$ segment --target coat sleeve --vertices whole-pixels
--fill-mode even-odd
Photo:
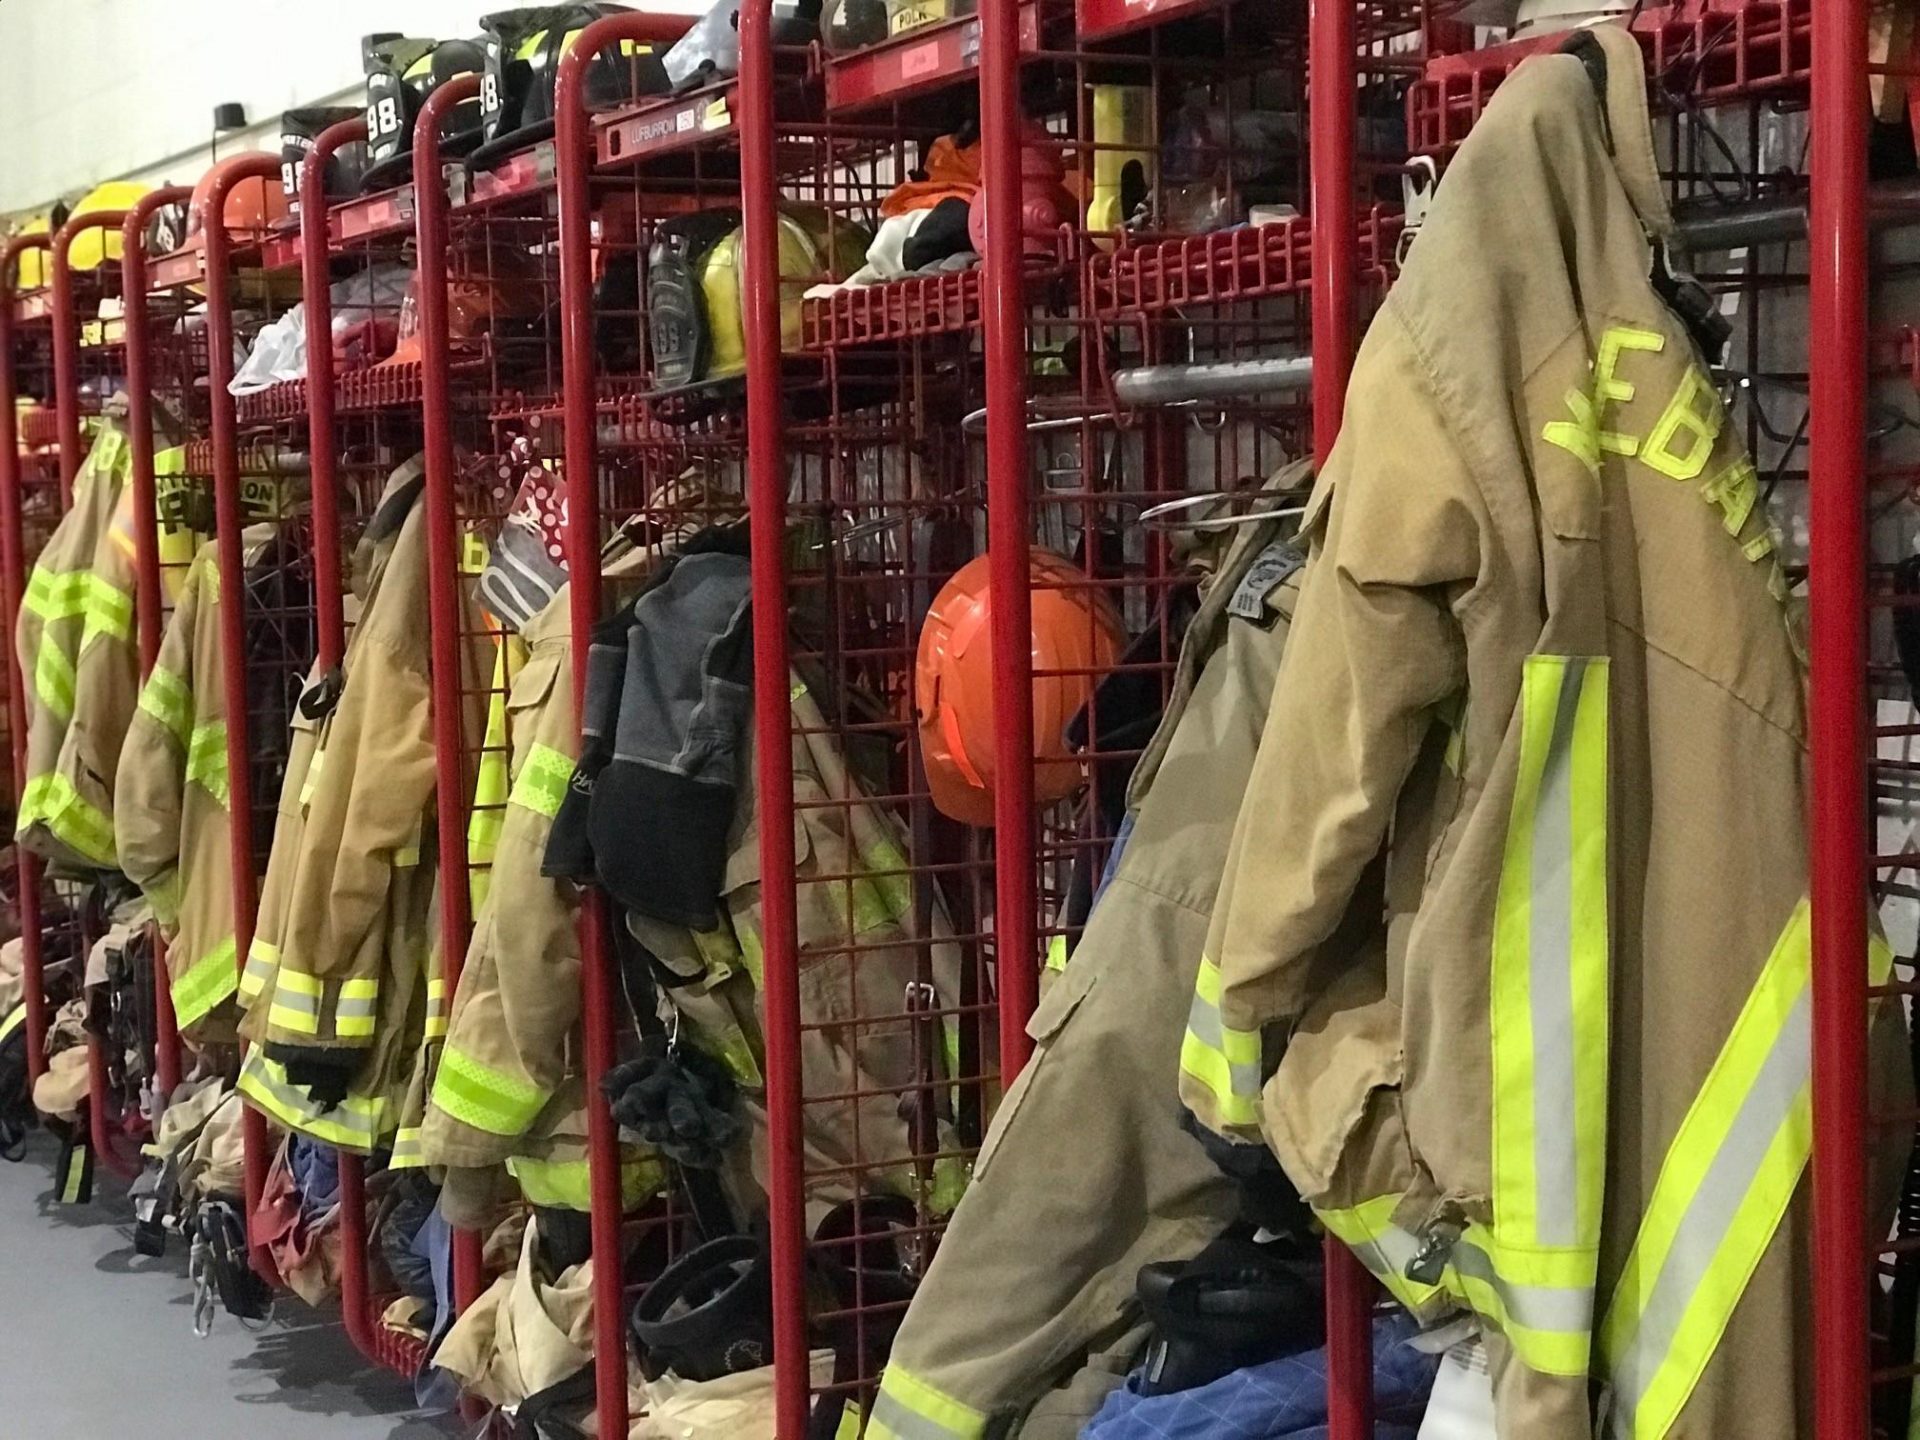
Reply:
[[[152,671],[141,689],[115,775],[114,835],[122,869],[147,897],[162,927],[171,933],[177,923],[180,895],[181,828],[187,767],[194,723],[192,649],[204,578],[204,559],[189,570]]]
[[[1484,505],[1448,434],[1432,389],[1390,309],[1376,321],[1355,371],[1349,417],[1392,415],[1391,425],[1350,420],[1308,506],[1309,565],[1213,914],[1181,1054],[1180,1099],[1205,1131],[1229,1141],[1258,1143],[1264,1031],[1297,1020],[1315,989],[1316,951],[1335,933],[1386,838],[1394,808],[1439,705],[1466,685],[1465,651],[1455,612],[1470,603],[1484,548]]]
[[[531,723],[534,732],[512,780],[488,892],[461,975],[423,1129],[423,1154],[428,1164],[472,1167],[497,1163],[519,1153],[526,1133],[566,1080],[580,1000],[580,959],[575,892],[570,883],[541,874],[546,844],[575,766],[569,673],[558,656],[535,655],[515,682],[509,724]]]
[[[116,866],[114,823],[116,773],[141,686],[134,632],[134,553],[131,486],[122,485],[109,522],[96,543],[86,598],[82,636],[75,663],[75,700],[73,717],[64,739],[58,770],[77,799],[63,819],[60,838],[70,849],[99,863]]]
[[[374,1043],[384,956],[377,930],[384,922],[394,868],[418,865],[435,779],[427,674],[386,633],[368,634],[349,658],[348,677],[313,763],[301,858],[292,878],[278,980],[267,1031],[269,1044],[312,1049],[366,1050]]]

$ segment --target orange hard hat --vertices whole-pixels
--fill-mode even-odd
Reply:
[[[994,823],[995,731],[988,557],[981,555],[956,572],[935,598],[921,631],[916,660],[915,699],[923,760],[934,805],[945,815],[973,825]],[[1036,547],[1030,551],[1032,687],[1035,801],[1044,804],[1073,794],[1085,781],[1085,763],[1068,749],[1065,734],[1071,719],[1086,703],[1101,673],[1113,667],[1125,643],[1123,627],[1109,600],[1093,588],[1088,576],[1064,557]]]
[[[256,177],[242,178],[229,189],[225,205],[224,219],[227,232],[237,240],[260,239],[268,235],[288,214],[288,202],[279,178]],[[198,245],[200,238],[200,218],[213,173],[209,171],[197,182],[188,210],[187,245]]]

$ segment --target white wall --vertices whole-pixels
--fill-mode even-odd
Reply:
[[[0,0],[0,206],[0,215],[22,211],[122,175],[188,184],[206,167],[213,105],[231,100],[245,105],[252,130],[222,139],[220,153],[277,146],[279,114],[297,105],[358,102],[361,87],[360,36],[381,30],[433,36],[475,35],[480,15],[510,5],[510,0]],[[649,9],[704,10],[704,0],[659,0]]]

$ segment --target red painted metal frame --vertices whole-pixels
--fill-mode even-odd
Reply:
[[[1810,539],[1810,741],[1812,770],[1811,855],[1813,1054],[1813,1305],[1815,1422],[1817,1440],[1857,1440],[1869,1434],[1869,1235],[1866,1194],[1868,847],[1862,842],[1870,814],[1864,725],[1868,714],[1866,471],[1868,49],[1866,0],[1822,0],[1814,12],[1809,222]]]
[[[79,397],[79,324],[76,312],[71,257],[71,245],[82,233],[120,230],[129,218],[126,210],[101,210],[73,217],[54,235],[51,251],[52,334],[56,411],[58,418],[61,485],[64,504],[71,505],[73,486],[83,459],[84,446]],[[105,1038],[89,1029],[87,1039],[89,1079],[88,1130],[96,1161],[126,1180],[138,1173],[140,1164],[119,1152],[106,1102],[110,1079]],[[131,434],[134,418],[130,411],[128,421]]]
[[[563,397],[563,447],[568,489],[567,557],[576,724],[583,708],[590,636],[600,617],[600,514],[595,416],[591,168],[595,157],[584,89],[587,64],[606,46],[624,40],[665,43],[686,32],[688,18],[635,12],[599,18],[581,31],[558,62],[555,98]],[[590,888],[581,909],[583,1059],[587,1105],[597,1421],[600,1435],[626,1434],[628,1409],[621,1233],[622,1210],[617,1129],[598,1083],[613,1061],[615,1004],[606,897]],[[740,22],[744,52],[749,21],[744,13]],[[774,970],[770,940],[768,970]]]
[[[1036,914],[1031,656],[1029,442],[1026,429],[1027,342],[1021,194],[1022,120],[1018,87],[1018,0],[981,0],[979,81],[986,244],[981,259],[986,422],[985,431],[992,670],[995,684],[995,852],[994,939],[1002,1084],[1010,1086],[1032,1053],[1027,1023],[1037,1003],[1039,966]]]
[[[122,221],[122,292],[128,402],[128,429],[135,557],[135,621],[139,672],[143,683],[155,663],[161,640],[162,588],[158,550],[152,419],[152,385],[149,367],[151,336],[148,314],[146,231],[153,214],[163,207],[189,200],[191,187],[164,187],[140,197]],[[172,1094],[181,1076],[181,1053],[164,947],[156,936],[154,945],[156,1025],[155,1084],[162,1097]]]
[[[60,477],[63,503],[70,505],[73,485],[84,457],[82,417],[79,411],[79,331],[75,308],[70,252],[73,241],[88,230],[112,230],[124,225],[125,210],[93,212],[71,218],[53,237],[50,261],[52,309],[52,340],[56,412],[59,418]]]
[[[1339,432],[1357,340],[1356,126],[1357,102],[1356,12],[1351,0],[1313,0],[1309,14],[1310,214],[1313,262],[1312,284],[1313,434],[1317,464],[1324,465]],[[1350,1249],[1329,1234],[1325,1246],[1330,1440],[1363,1440],[1372,1433],[1372,1280]]]
[[[447,253],[449,203],[442,173],[440,122],[450,109],[480,92],[480,77],[466,74],[439,85],[425,101],[416,123],[412,149],[416,206],[416,280],[422,348],[422,397],[428,542],[431,705],[438,797],[435,807],[439,861],[441,969],[449,998],[455,993],[472,928],[464,797],[470,793],[463,737],[462,614],[456,560],[459,543],[450,385]],[[453,1236],[453,1288],[455,1308],[463,1310],[478,1300],[484,1285],[479,1233],[457,1229]]]
[[[21,482],[15,402],[14,278],[18,259],[29,250],[51,248],[51,235],[17,235],[0,250],[0,467],[0,567],[0,621],[3,625],[14,795],[17,801],[25,784],[27,721],[25,682],[13,641],[25,589],[26,560],[22,532]],[[25,849],[16,846],[16,853],[29,1078],[36,1079],[46,1071],[45,1040],[48,1020],[43,981],[41,897],[41,861]]]
[[[257,902],[251,819],[253,812],[249,710],[246,676],[246,596],[236,407],[228,388],[233,373],[232,342],[234,323],[231,293],[231,239],[225,226],[225,203],[234,185],[251,178],[279,180],[279,155],[252,151],[218,162],[201,180],[192,215],[202,236],[207,316],[209,389],[218,571],[225,580],[220,611],[229,778],[230,849],[236,950],[242,967],[252,944]],[[270,1161],[265,1117],[250,1105],[243,1111],[244,1195],[249,1218],[260,1203]],[[256,1272],[273,1284],[279,1278],[267,1247],[252,1244],[249,1257]]]
[[[769,1216],[774,1334],[776,1435],[797,1440],[807,1432],[809,1396],[801,1073],[797,1043],[801,1026],[795,874],[794,785],[788,625],[786,520],[787,484],[784,444],[771,0],[744,0],[739,12],[742,235],[742,328],[746,362],[747,504],[750,517],[756,784],[760,874],[775,881],[763,887],[763,999],[767,1043],[764,1067],[768,1113]]]
[[[317,668],[330,669],[340,664],[345,646],[340,520],[335,437],[335,387],[331,344],[308,346],[306,379],[285,387],[302,393],[308,420],[313,538]],[[327,163],[340,148],[365,139],[365,119],[355,118],[323,130],[300,168],[300,244],[303,306],[310,337],[331,334],[329,219],[325,182]],[[368,1231],[364,1157],[342,1150],[337,1152],[340,1187],[340,1302],[343,1326],[357,1351],[372,1362],[396,1368],[379,1331],[367,1268]]]

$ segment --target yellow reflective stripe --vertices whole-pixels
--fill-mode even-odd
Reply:
[[[575,762],[560,751],[536,741],[531,747],[512,788],[510,802],[551,819],[557,815],[575,768]]]
[[[402,1126],[396,1130],[388,1164],[389,1169],[421,1168],[426,1164],[422,1148],[423,1126]]]
[[[448,1029],[447,983],[443,977],[437,975],[430,978],[428,986],[428,1008],[423,1038],[430,1041],[444,1038]]]
[[[213,721],[194,728],[187,746],[186,781],[202,786],[225,810],[229,805],[228,731],[224,721]]]
[[[323,1142],[361,1154],[369,1153],[386,1130],[391,1104],[386,1098],[351,1094],[338,1106],[326,1110],[318,1106],[307,1093],[291,1084],[282,1065],[268,1059],[258,1047],[249,1050],[236,1088],[258,1108],[289,1127]]]
[[[1608,988],[1606,786],[1608,664],[1606,659],[1537,655],[1527,658],[1523,683],[1519,767],[1496,902],[1490,1015],[1493,1079],[1493,1230],[1505,1246],[1576,1250],[1597,1258],[1605,1158]]]
[[[1261,1046],[1259,1034],[1226,1025],[1220,1004],[1225,985],[1219,965],[1211,959],[1202,957],[1187,1029],[1181,1048],[1181,1071],[1203,1087],[1216,1112],[1214,1119],[1226,1126],[1258,1126],[1261,1079]]]
[[[73,1144],[68,1154],[60,1192],[60,1202],[66,1204],[78,1204],[86,1189],[88,1165],[90,1157],[89,1146],[84,1139]]]
[[[1402,1304],[1419,1313],[1443,1297],[1467,1307],[1500,1329],[1525,1364],[1546,1374],[1584,1375],[1588,1369],[1593,1309],[1592,1263],[1588,1255],[1567,1251],[1530,1252],[1501,1248],[1486,1227],[1472,1226],[1453,1245],[1439,1285],[1409,1280],[1406,1271],[1422,1248],[1419,1238],[1391,1221],[1402,1197],[1388,1194],[1348,1209],[1315,1212],[1327,1229],[1341,1239]]]
[[[909,865],[904,854],[889,841],[881,840],[874,843],[860,858],[868,872],[851,881],[851,902],[856,934],[893,925],[912,913],[913,896]]]
[[[34,667],[34,685],[36,697],[43,706],[63,721],[71,718],[74,706],[76,681],[73,662],[57,643],[49,638],[43,640],[36,656]]]
[[[23,831],[35,824],[43,826],[60,842],[75,853],[100,866],[111,868],[116,860],[112,820],[80,795],[70,780],[60,774],[46,774],[31,780],[24,791],[18,817],[19,828]]]
[[[169,985],[177,1024],[183,1027],[194,1024],[236,991],[239,983],[236,941],[230,936],[192,965]]]
[[[893,1362],[886,1366],[867,1426],[868,1440],[977,1440],[986,1433],[987,1415],[955,1399]]]
[[[345,1038],[365,1038],[373,1035],[376,1027],[379,981],[377,977],[362,977],[343,980],[338,987],[333,1015],[335,1035]]]
[[[88,599],[93,586],[92,575],[84,571],[57,573],[36,567],[29,580],[23,603],[28,612],[49,623],[65,619],[82,618],[87,614]]]
[[[505,1164],[530,1205],[586,1211],[591,1209],[591,1172],[587,1160],[543,1160],[526,1157],[510,1157]],[[668,1178],[663,1163],[649,1156],[623,1156],[619,1169],[623,1210],[630,1210],[663,1189]]]
[[[293,971],[284,971],[279,978],[279,985],[283,988],[317,999],[322,993],[323,983],[320,979],[305,972]]]
[[[163,927],[171,929],[177,922],[183,894],[183,880],[177,868],[169,868],[160,876],[150,880],[141,887],[153,910],[155,920]]]
[[[325,748],[323,744],[314,751],[304,777],[298,799],[300,810],[304,814],[310,806],[325,760]]]
[[[322,984],[316,977],[282,967],[278,973],[269,1012],[269,1024],[273,1027],[306,1035],[318,1035],[320,1027]]]
[[[1045,968],[1054,972],[1063,972],[1067,966],[1069,956],[1067,940],[1065,934],[1056,934],[1048,939],[1045,955]]]
[[[277,946],[257,937],[251,942],[246,964],[239,981],[239,992],[243,1000],[249,1002],[258,996],[278,966],[280,952]]]
[[[487,885],[486,868],[495,857],[511,787],[508,747],[510,741],[506,704],[509,645],[502,640],[496,642],[485,729],[468,829],[468,860],[475,869],[470,878],[470,893],[476,911],[484,902]],[[467,531],[467,542],[478,545],[478,537]],[[485,548],[481,546],[481,560],[484,568]]]
[[[1809,903],[1803,899],[1791,916],[1670,1146],[1601,1330],[1601,1346],[1615,1394],[1614,1434],[1637,1439],[1667,1435],[1706,1369],[1750,1277],[1777,1230],[1810,1154],[1811,963]],[[1870,979],[1888,973],[1891,954],[1877,935],[1870,947]]]
[[[1346,1209],[1315,1209],[1316,1216],[1327,1229],[1347,1246],[1404,1307],[1417,1313],[1442,1294],[1441,1288],[1408,1279],[1404,1270],[1420,1248],[1416,1238],[1391,1222],[1401,1197],[1389,1194]]]
[[[435,1079],[431,1102],[455,1119],[489,1133],[509,1136],[524,1133],[546,1103],[548,1092],[487,1065],[449,1044],[443,1051]]]
[[[102,634],[125,643],[130,639],[133,615],[133,597],[117,589],[97,576],[92,576],[86,595],[82,646],[89,644],[95,636]]]
[[[24,1023],[27,1012],[24,1003],[14,1007],[0,1022],[0,1042],[3,1042]]]
[[[138,709],[158,722],[183,748],[187,746],[191,729],[191,695],[183,679],[168,668],[155,664],[138,698]]]

